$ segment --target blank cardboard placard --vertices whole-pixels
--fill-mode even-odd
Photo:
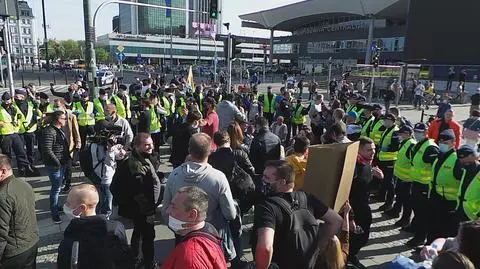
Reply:
[[[314,195],[328,206],[339,212],[343,205],[348,199],[354,174],[355,167],[359,146],[359,141],[352,143],[337,144],[321,145],[316,145],[309,147],[309,154],[303,190]]]

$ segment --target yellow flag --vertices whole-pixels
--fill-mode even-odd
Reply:
[[[190,85],[193,91],[194,88],[195,90],[194,80],[192,67],[190,64],[188,76],[187,79],[187,81]]]

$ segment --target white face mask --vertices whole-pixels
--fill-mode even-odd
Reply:
[[[63,206],[64,215],[65,214],[67,218],[71,220],[71,219],[80,218],[81,213],[80,215],[76,215],[72,212],[76,210],[77,209],[72,209],[65,204]]]
[[[424,133],[414,133],[414,136],[417,141],[420,141],[424,139],[425,137]]]
[[[175,218],[170,215],[169,218],[168,226],[174,231],[174,233],[178,234],[178,232],[187,229],[183,227],[183,225],[189,223],[179,220]]]

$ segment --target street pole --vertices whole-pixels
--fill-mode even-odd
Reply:
[[[227,92],[231,92],[232,80],[232,65],[231,61],[232,53],[232,45],[231,34],[229,30],[228,37],[228,53],[227,58],[228,68],[228,72],[229,76],[228,83],[227,88],[228,86]]]
[[[263,64],[263,79],[262,83],[266,83],[266,59],[267,61],[266,56],[266,46],[264,46]]]
[[[7,57],[7,67],[9,82],[9,87],[11,96],[15,95],[14,94],[14,85],[12,68],[11,53],[11,41],[9,23],[9,19],[8,17],[4,17],[4,26],[5,28],[4,33],[4,37],[6,49]],[[7,1],[5,1],[5,10],[8,10]],[[3,69],[2,72],[3,74]]]
[[[0,75],[1,83],[2,87],[5,87],[5,83],[3,73],[3,51],[0,55],[1,55],[0,58]]]
[[[49,60],[48,45],[47,28],[46,19],[45,4],[45,0],[42,0],[42,4],[43,20],[44,39],[45,52],[46,64],[46,69],[48,73],[50,69]]]
[[[173,40],[172,23],[172,14],[170,14],[170,69],[172,69],[173,65]]]
[[[369,98],[368,102],[370,103],[372,102],[373,94],[374,85],[375,79],[375,67],[372,66],[372,76],[370,86]]]
[[[216,40],[217,39],[213,38],[215,51],[214,58],[214,83],[218,82],[217,81],[217,60],[218,62],[217,55],[217,45]]]
[[[370,62],[372,58],[372,45],[374,33],[374,16],[372,15],[370,15],[370,21],[368,34],[367,45],[366,55],[365,60],[365,64],[370,64]]]
[[[84,17],[85,39],[85,54],[86,74],[88,86],[90,91],[90,95],[92,99],[97,96],[96,81],[96,63],[94,46],[95,34],[95,30],[92,24],[91,9],[91,5],[90,0],[83,0]]]
[[[333,63],[329,62],[329,66],[328,77],[328,83],[330,83],[331,79],[331,70],[332,64]]]

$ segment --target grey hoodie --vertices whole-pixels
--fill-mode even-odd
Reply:
[[[219,119],[219,130],[226,130],[231,121],[240,120],[246,120],[244,116],[240,111],[235,105],[235,104],[229,101],[225,100],[224,100],[217,105],[217,112]]]
[[[168,178],[168,180],[162,203],[164,206],[163,216],[168,216],[167,208],[177,191],[181,188],[187,186],[195,186],[200,188],[208,194],[209,199],[208,204],[207,221],[216,227],[219,231],[224,229],[227,224],[226,220],[234,220],[236,213],[234,202],[228,181],[222,172],[214,168],[209,164],[200,164],[188,161],[183,164],[172,171]]]

